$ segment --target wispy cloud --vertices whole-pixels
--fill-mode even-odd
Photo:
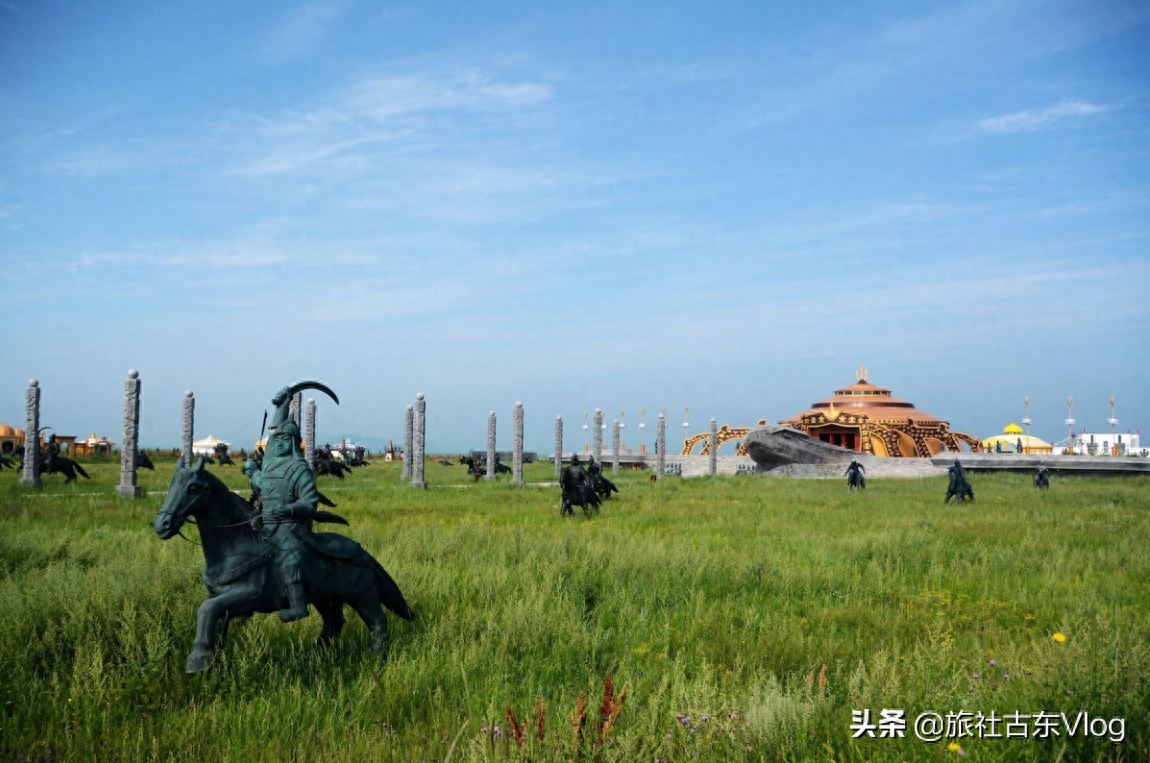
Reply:
[[[1063,101],[1057,105],[1042,109],[1026,110],[979,120],[974,126],[977,131],[985,133],[1011,133],[1030,132],[1052,127],[1059,123],[1069,120],[1092,116],[1107,111],[1105,107],[1092,103],[1080,101]]]
[[[297,7],[285,14],[280,20],[268,33],[260,52],[264,59],[272,63],[282,63],[306,54],[318,44],[330,28],[345,10],[345,3],[338,0],[318,0]]]

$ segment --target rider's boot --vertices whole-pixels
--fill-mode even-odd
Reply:
[[[310,615],[305,590],[302,582],[292,582],[287,584],[287,596],[289,604],[289,608],[280,611],[279,615],[282,622],[291,622],[305,618]]]

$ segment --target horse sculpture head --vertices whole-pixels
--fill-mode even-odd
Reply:
[[[213,487],[212,481],[216,478],[205,470],[205,461],[201,456],[192,467],[184,467],[182,459],[177,461],[175,473],[170,483],[166,498],[152,522],[154,531],[161,540],[167,540],[178,534],[189,516],[194,515],[197,504],[208,496]]]

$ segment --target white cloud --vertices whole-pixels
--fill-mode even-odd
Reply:
[[[1009,133],[1028,132],[1046,128],[1064,120],[1091,116],[1107,111],[1105,107],[1083,101],[1064,101],[1055,106],[1042,109],[1026,110],[979,120],[974,127],[978,131],[988,133]]]

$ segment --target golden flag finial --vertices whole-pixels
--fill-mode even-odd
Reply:
[[[856,377],[856,381],[861,382],[867,382],[869,374],[869,370],[864,367],[860,366],[855,372]]]

